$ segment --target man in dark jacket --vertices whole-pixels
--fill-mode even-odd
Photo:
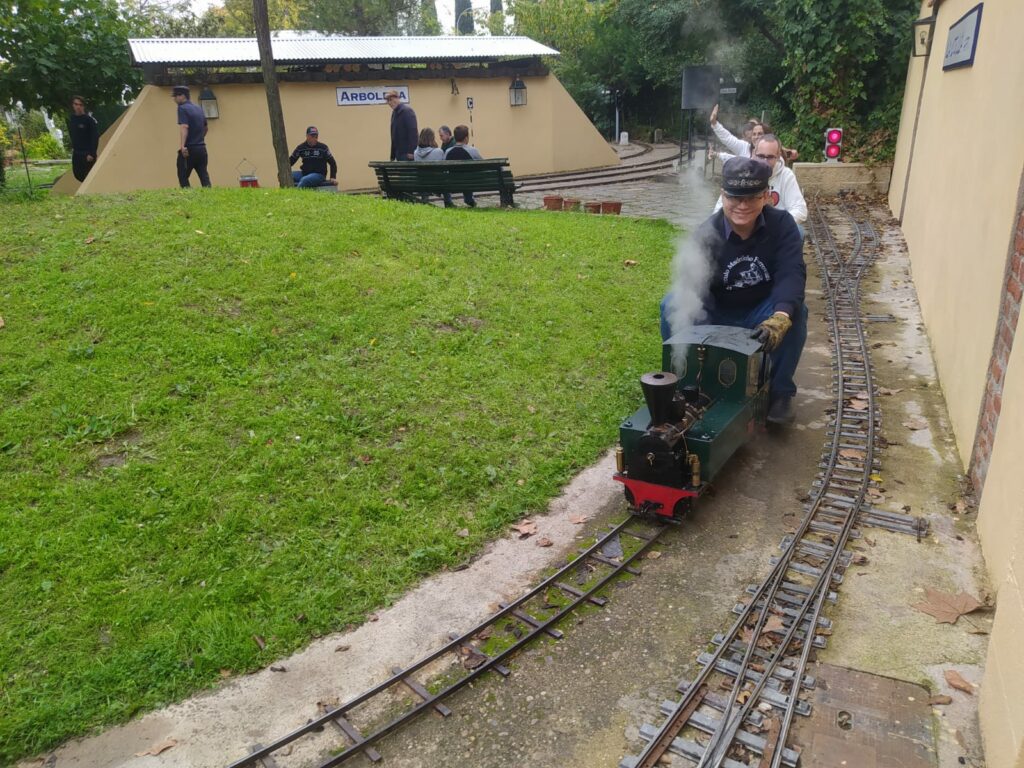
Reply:
[[[190,89],[185,86],[174,86],[171,92],[177,105],[177,121],[179,129],[179,145],[177,157],[177,174],[181,188],[190,188],[189,178],[193,170],[198,174],[202,187],[210,187],[211,183],[207,169],[208,163],[208,155],[205,140],[207,129],[207,122],[202,108],[190,101]]]
[[[327,179],[328,165],[330,169],[330,180],[336,183],[337,175],[337,164],[327,145],[318,141],[318,129],[314,126],[308,126],[306,133],[306,140],[293,151],[289,159],[289,164],[293,165],[300,157],[302,161],[301,170],[293,171],[293,180],[298,188],[314,188],[322,184]]]
[[[768,190],[771,168],[759,160],[735,157],[724,163],[722,174],[723,207],[700,225],[694,237],[710,268],[710,284],[703,298],[703,318],[696,323],[746,327],[753,329],[751,337],[760,341],[772,357],[768,421],[781,424],[790,423],[794,417],[792,401],[797,389],[793,378],[806,340],[807,328],[807,310],[804,301],[806,266],[803,259],[801,234],[789,212],[769,205]],[[661,333],[664,341],[674,332],[668,319],[681,317],[676,296],[686,293],[680,289],[666,296],[661,305]]]
[[[387,102],[393,111],[391,119],[391,142],[390,159],[394,161],[412,161],[417,147],[418,137],[417,119],[414,111],[408,105],[401,102],[400,96],[397,91],[391,90],[386,93]]]
[[[84,181],[95,162],[97,157],[99,137],[98,124],[94,117],[86,112],[86,105],[83,97],[75,95],[71,100],[72,113],[68,120],[68,125],[72,148],[72,168],[74,177],[80,182]]]

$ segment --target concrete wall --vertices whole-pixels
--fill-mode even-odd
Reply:
[[[1024,26],[1024,2],[986,2],[973,67],[941,71],[949,26],[977,4],[977,0],[946,0],[939,5],[931,57],[912,62],[907,90],[913,104],[905,104],[889,202],[895,216],[899,216],[903,191],[901,179],[906,176],[906,199],[902,221],[922,311],[933,341],[935,358],[962,458],[970,458],[997,314],[1008,240],[1013,228],[1016,191],[1024,159],[1024,143],[1014,134],[1024,119],[1024,61],[1020,48],[1020,31]],[[916,140],[911,146],[912,120],[905,119],[916,109],[915,69],[927,69]],[[913,152],[909,175],[904,172]]]
[[[942,71],[949,27],[977,4],[977,0],[943,0],[938,6],[930,57],[911,59],[888,203],[894,215],[902,218],[914,279],[962,459],[979,495],[978,528],[992,585],[997,592],[996,614],[979,704],[979,714],[989,768],[1022,768],[1024,757],[1024,658],[1018,649],[1024,632],[1024,477],[1019,458],[1024,452],[1024,345],[1014,345],[1024,284],[1024,145],[1015,134],[1024,117],[1024,60],[1018,36],[1024,25],[1024,2],[985,2],[973,67]],[[922,1],[921,18],[934,10]]]
[[[554,76],[526,77],[528,105],[514,108],[509,105],[508,78],[458,79],[459,94],[452,94],[449,79],[402,80],[401,76],[384,81],[281,83],[281,92],[289,152],[304,139],[306,126],[317,125],[321,141],[329,146],[339,163],[339,188],[348,190],[377,186],[369,161],[389,159],[391,109],[385,105],[339,107],[336,103],[336,86],[406,85],[421,128],[471,123],[465,98],[474,97],[471,141],[485,157],[509,157],[514,175],[616,165],[618,158]],[[175,156],[177,145],[176,108],[168,89],[147,85],[119,124],[106,133],[111,134],[90,175],[78,190],[81,194],[118,192],[176,186]],[[243,158],[255,165],[261,186],[277,186],[263,85],[215,85],[220,117],[209,121],[208,143],[210,177],[215,186],[238,186],[239,165]]]
[[[852,191],[872,195],[884,194],[889,186],[892,167],[888,165],[869,166],[862,163],[816,163],[796,162],[792,168],[805,197],[814,193],[833,194],[843,191]]]

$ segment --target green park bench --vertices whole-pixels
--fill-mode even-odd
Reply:
[[[498,191],[503,208],[514,206],[513,195],[516,188],[507,157],[481,160],[426,162],[393,162],[373,161],[368,164],[375,171],[380,188],[385,198],[394,199],[414,199],[423,194],[459,194],[465,192],[476,193]]]

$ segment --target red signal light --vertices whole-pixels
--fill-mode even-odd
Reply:
[[[843,136],[843,130],[840,128],[829,128],[824,132],[825,142],[824,154],[827,159],[831,161],[839,161],[841,154],[841,148]]]

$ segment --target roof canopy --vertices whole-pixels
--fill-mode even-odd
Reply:
[[[271,38],[274,61],[281,64],[306,64],[332,62],[385,62],[476,61],[493,61],[510,58],[558,55],[558,51],[522,36],[350,37],[309,35]],[[140,66],[259,66],[259,53],[255,38],[192,38],[170,39],[129,39],[133,64]]]

